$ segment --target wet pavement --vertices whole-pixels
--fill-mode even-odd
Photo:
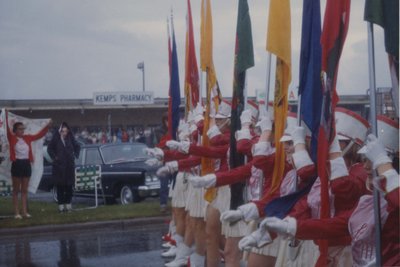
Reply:
[[[127,266],[150,267],[164,266],[165,261],[160,255],[162,251],[161,244],[161,236],[167,232],[167,224],[147,224],[149,225],[135,226],[124,229],[106,228],[98,228],[91,230],[78,230],[48,234],[44,233],[38,234],[22,234],[10,236],[4,236],[0,237],[0,267],[7,267],[20,266],[51,267],[55,266],[60,267],[98,267],[105,266],[110,267],[114,266],[123,267]]]

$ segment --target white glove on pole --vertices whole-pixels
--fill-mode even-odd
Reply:
[[[294,237],[296,233],[297,227],[297,223],[295,219],[291,217],[288,217],[283,220],[275,217],[267,217],[267,218],[263,220],[260,224],[259,228],[269,230],[285,236],[289,236]]]
[[[300,126],[295,126],[297,127],[293,127],[290,131],[290,135],[292,136],[293,144],[295,146],[298,144],[305,144],[305,140],[306,134],[304,127]]]
[[[192,176],[188,178],[189,182],[191,183],[194,188],[203,188],[201,187],[207,188],[214,187],[216,183],[216,175],[214,174],[206,174],[208,175],[200,176]]]
[[[336,135],[333,140],[329,148],[329,153],[340,153],[342,152],[339,144],[338,137],[337,135]]]
[[[152,156],[157,158],[157,159],[162,161],[164,157],[164,153],[162,149],[155,147],[157,148],[145,148],[144,150],[147,155]]]
[[[165,165],[167,168],[168,166],[169,172],[170,173],[172,173],[170,174],[177,172],[178,170],[178,162],[176,161],[169,161],[171,162],[167,162]]]
[[[147,160],[146,159],[145,164],[152,167],[157,166],[162,166],[162,162],[160,161],[156,158],[151,158]]]
[[[391,163],[392,161],[387,155],[387,154],[383,145],[374,135],[370,134],[367,138],[365,155],[373,164],[373,169],[375,169],[380,165],[387,163]]]
[[[251,110],[249,109],[247,109],[243,111],[240,117],[241,125],[243,127],[248,127],[248,125],[250,125],[252,121],[252,117]]]
[[[222,212],[220,218],[221,223],[233,223],[239,221],[243,219],[243,215],[242,211],[238,210],[229,210]]]
[[[250,251],[253,247],[255,247],[259,248],[267,244],[272,242],[272,240],[267,230],[261,229],[257,229],[257,230],[246,236],[240,240],[238,246],[240,250]]]
[[[258,127],[260,127],[262,132],[266,131],[267,130],[271,131],[272,129],[272,122],[271,118],[267,115],[267,116],[262,117],[260,121],[255,125]]]
[[[163,177],[169,174],[170,174],[169,169],[167,166],[163,166],[161,167],[157,170],[156,175],[159,177]]]
[[[166,146],[170,149],[173,150],[177,150],[179,149],[181,144],[180,143],[180,142],[174,140],[170,140],[166,142]]]

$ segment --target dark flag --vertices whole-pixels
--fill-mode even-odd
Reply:
[[[251,22],[247,0],[239,0],[238,11],[236,34],[235,52],[233,82],[232,108],[231,115],[230,156],[230,167],[234,168],[244,163],[244,159],[243,156],[237,153],[235,136],[235,132],[241,128],[240,117],[245,105],[244,98],[244,92],[246,76],[246,70],[254,65],[254,59],[252,37]],[[239,183],[231,185],[231,209],[236,209],[239,205],[243,204],[243,191],[244,183]]]
[[[170,90],[170,94],[171,106],[169,110],[169,115],[171,118],[172,123],[168,126],[171,130],[171,135],[174,140],[176,140],[176,135],[179,124],[180,116],[180,112],[179,110],[181,98],[180,95],[179,72],[178,63],[177,51],[175,39],[174,27],[172,18],[171,17],[172,35],[172,46],[171,59]]]
[[[381,26],[384,30],[385,49],[388,54],[389,62],[389,66],[392,83],[392,94],[397,114],[399,115],[398,99],[399,99],[399,33],[399,0],[365,0],[364,20]]]
[[[300,106],[300,117],[310,130],[312,134],[311,139],[311,157],[314,162],[317,162],[317,151],[318,133],[321,116],[322,95],[321,80],[321,43],[320,45],[321,31],[320,0],[303,0],[302,31],[300,61],[299,88],[298,93],[301,97]]]

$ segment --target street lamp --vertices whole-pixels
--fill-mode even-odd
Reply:
[[[143,92],[145,92],[145,68],[144,61],[141,61],[143,62],[139,62],[137,65],[137,68],[142,70],[142,74],[143,88]]]

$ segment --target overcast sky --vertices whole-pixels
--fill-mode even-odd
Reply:
[[[146,91],[153,91],[155,97],[166,97],[169,86],[166,19],[173,6],[182,93],[183,87],[186,25],[185,20],[187,9],[186,0],[22,0],[1,0],[0,5],[0,99],[63,99],[92,98],[93,92],[110,91],[142,91],[142,72],[136,67],[139,62],[144,61]],[[368,79],[367,27],[363,19],[364,1],[357,0],[351,2],[351,16],[348,34],[340,64],[337,87],[339,94],[364,94],[369,86]],[[214,48],[214,62],[223,97],[232,95],[232,84],[234,45],[237,14],[237,1],[231,0],[212,1]],[[269,0],[248,0],[252,25],[255,66],[248,71],[247,87],[249,96],[255,96],[255,89],[265,90],[266,83],[267,55],[265,48]],[[296,90],[298,83],[302,1],[291,0],[292,21],[292,81],[289,90]],[[383,32],[380,27],[375,27],[375,37],[377,80],[377,87],[391,86],[386,55],[383,44]],[[199,63],[200,0],[191,0],[197,57]],[[321,0],[321,17],[323,17],[326,1]]]

